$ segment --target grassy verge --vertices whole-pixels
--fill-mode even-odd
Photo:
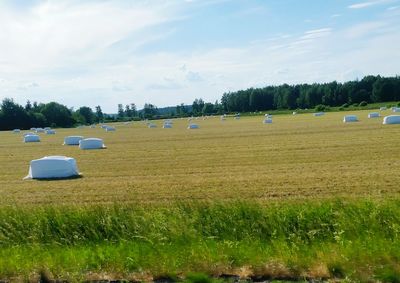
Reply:
[[[350,202],[334,201],[322,203],[311,203],[263,205],[247,203],[226,203],[222,204],[188,203],[159,208],[143,208],[130,205],[114,206],[20,208],[4,207],[0,209],[0,278],[28,278],[45,271],[49,277],[61,278],[73,281],[86,279],[113,278],[148,280],[157,277],[190,277],[192,272],[198,272],[213,276],[232,274],[243,277],[279,279],[332,278],[347,278],[357,280],[374,280],[393,281],[400,280],[399,256],[400,252],[400,200],[379,202],[373,201]]]

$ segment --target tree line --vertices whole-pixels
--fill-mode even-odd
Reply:
[[[16,128],[23,129],[28,129],[32,127],[44,127],[48,126],[53,127],[71,127],[77,124],[90,124],[102,121],[105,116],[102,111],[100,106],[97,105],[94,112],[90,107],[83,106],[76,110],[70,109],[63,105],[56,102],[45,103],[40,103],[27,101],[26,106],[19,105],[9,98],[5,98],[0,105],[0,130],[8,130]]]
[[[379,102],[400,101],[400,77],[367,76],[360,80],[341,83],[335,81],[328,83],[303,84],[291,85],[285,84],[277,86],[269,86],[262,88],[251,88],[232,92],[224,93],[221,99],[224,111],[229,112],[246,112],[270,110],[281,109],[309,109],[314,108],[318,105],[322,105],[334,107],[341,106]]]
[[[19,105],[9,98],[4,99],[0,105],[0,130],[9,130],[14,128],[27,129],[31,127],[71,127],[78,124],[90,124],[99,122],[182,117],[241,112],[250,112],[280,109],[304,109],[319,108],[326,105],[331,107],[353,105],[363,105],[375,102],[400,101],[400,77],[367,76],[360,80],[339,83],[335,81],[328,83],[303,84],[291,85],[285,84],[277,86],[267,86],[263,88],[251,88],[223,94],[221,100],[214,103],[206,102],[202,99],[195,99],[191,105],[180,104],[173,107],[158,108],[154,104],[146,103],[143,109],[138,110],[134,103],[126,105],[118,104],[117,115],[103,113],[100,106],[96,106],[94,111],[88,106],[83,106],[76,110],[56,102],[40,103],[27,101],[25,106]]]

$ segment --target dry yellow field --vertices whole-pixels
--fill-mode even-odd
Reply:
[[[22,134],[0,132],[0,204],[79,204],[121,202],[167,203],[178,200],[246,200],[265,201],[315,199],[346,197],[352,198],[365,197],[377,198],[398,196],[400,191],[400,125],[382,125],[382,118],[367,120],[367,111],[356,111],[361,122],[344,124],[342,120],[346,112],[329,113],[321,117],[315,117],[311,114],[283,115],[275,116],[272,124],[262,124],[263,117],[243,117],[239,120],[229,118],[222,123],[217,117],[206,120],[196,120],[201,129],[187,130],[187,120],[175,119],[173,129],[162,129],[162,121],[156,121],[157,128],[149,129],[142,121],[127,125],[116,124],[117,132],[105,132],[102,128],[58,129],[55,136],[42,134],[40,143],[22,143]],[[63,155],[75,158],[83,177],[78,179],[50,181],[22,180],[27,174],[30,160],[50,155]],[[61,146],[66,135],[79,135],[103,138],[108,149],[83,151],[74,146]]]

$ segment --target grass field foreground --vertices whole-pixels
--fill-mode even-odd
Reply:
[[[153,208],[125,205],[80,207],[0,208],[0,278],[19,278],[24,281],[46,271],[49,278],[76,281],[95,279],[131,279],[148,281],[163,277],[172,278],[184,278],[193,273],[201,273],[211,277],[217,277],[224,274],[235,275],[243,279],[277,279],[286,280],[327,279],[331,278],[366,281],[371,280],[395,281],[400,279],[399,255],[400,251],[400,201],[373,202],[369,201],[345,202],[339,200],[322,203],[310,203],[283,205],[278,204],[265,206],[252,203],[184,203],[171,205],[167,208]]]

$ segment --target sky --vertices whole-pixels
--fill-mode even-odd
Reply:
[[[269,85],[355,80],[367,75],[400,76],[400,0],[133,0],[80,0],[1,0],[0,5],[0,99],[7,97],[23,105],[29,100],[45,103],[55,101],[75,108],[100,105],[105,113],[116,113],[118,104],[135,103],[139,109],[146,103],[152,103],[158,107],[173,106],[182,103],[191,104],[196,97],[211,102],[220,99],[223,93],[253,87],[263,87]]]

